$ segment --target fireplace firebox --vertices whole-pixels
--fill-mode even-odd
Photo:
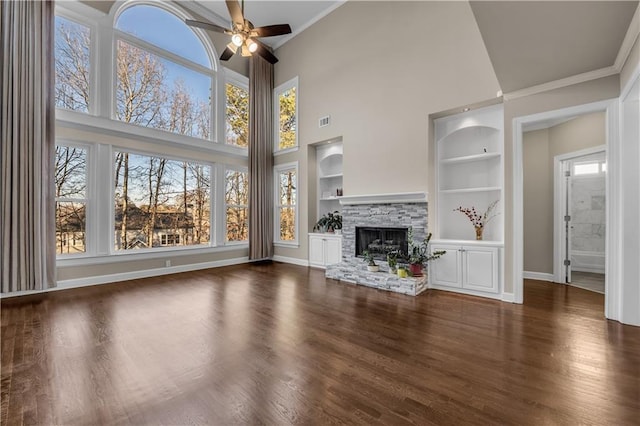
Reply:
[[[397,251],[405,255],[408,250],[408,228],[369,227],[356,227],[355,237],[356,235],[356,256],[362,257],[364,251],[368,251],[375,259],[386,260],[388,252]]]

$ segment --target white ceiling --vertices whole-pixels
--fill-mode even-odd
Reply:
[[[245,19],[251,20],[255,27],[277,24],[290,24],[293,33],[289,35],[264,38],[259,39],[275,49],[344,3],[346,0],[274,1],[250,0],[244,2]],[[223,0],[205,0],[196,2],[215,16],[203,16],[210,19],[215,23],[230,28],[230,20],[228,10]]]

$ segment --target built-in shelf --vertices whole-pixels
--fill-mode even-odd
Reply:
[[[341,198],[338,194],[342,193],[343,183],[343,146],[339,140],[329,144],[321,144],[316,147],[317,177],[316,185],[317,191],[316,203],[317,205],[317,219],[330,212],[341,211],[341,206],[340,202]]]
[[[480,187],[476,188],[464,188],[458,189],[440,190],[439,192],[442,194],[453,194],[480,192],[501,191],[502,187]]]
[[[499,153],[480,153],[482,154],[471,155],[459,157],[449,158],[440,160],[440,164],[456,164],[488,160],[494,158],[498,158],[502,155]]]
[[[334,174],[330,175],[320,176],[319,179],[327,179],[342,178],[343,176],[342,172],[337,174]]]

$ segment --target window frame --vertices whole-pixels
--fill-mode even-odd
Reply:
[[[71,259],[89,257],[95,253],[95,229],[96,225],[94,215],[94,198],[95,190],[94,186],[95,180],[94,175],[89,171],[95,168],[95,164],[94,151],[91,144],[73,140],[60,138],[56,140],[55,147],[62,146],[82,149],[86,151],[85,170],[85,198],[55,197],[55,203],[62,202],[69,202],[84,203],[85,207],[85,222],[84,226],[85,238],[85,251],[80,253],[56,253],[56,258]]]
[[[57,108],[55,126],[62,130],[55,144],[72,144],[88,148],[86,234],[86,253],[58,255],[55,259],[58,267],[84,266],[142,260],[236,251],[247,248],[248,241],[225,243],[226,219],[224,212],[224,175],[227,162],[241,165],[229,167],[248,173],[246,165],[248,153],[246,148],[227,145],[221,138],[224,134],[224,126],[217,125],[223,119],[225,97],[215,95],[223,92],[227,80],[225,67],[221,67],[213,44],[205,32],[196,28],[192,28],[211,57],[214,79],[211,89],[215,94],[210,106],[214,111],[211,120],[215,130],[207,140],[156,129],[129,124],[112,119],[116,100],[114,87],[116,59],[113,49],[117,39],[116,30],[128,35],[115,27],[117,16],[128,7],[140,4],[152,4],[180,17],[192,13],[181,5],[134,0],[126,3],[117,3],[106,14],[84,4],[76,2],[56,2],[55,14],[90,28],[90,104],[88,113]],[[208,244],[181,246],[157,247],[146,249],[115,251],[114,240],[114,154],[115,150],[201,164],[209,166],[210,196],[210,236]],[[248,79],[240,74],[230,71],[238,76],[237,80]]]
[[[299,111],[299,98],[300,94],[298,76],[297,76],[276,87],[273,92],[273,106],[274,144],[273,151],[274,155],[282,155],[288,153],[297,151],[299,148],[299,124],[300,120]],[[292,147],[280,149],[280,103],[279,101],[280,95],[293,88],[295,88],[296,95],[295,102],[296,124],[295,145]]]
[[[215,221],[215,215],[213,211],[216,203],[214,197],[216,192],[215,189],[216,169],[220,164],[186,157],[172,155],[159,152],[152,152],[114,144],[109,152],[109,164],[111,172],[109,198],[110,219],[109,232],[109,256],[119,256],[135,254],[153,253],[167,251],[174,251],[193,250],[217,247],[218,245],[214,237]],[[210,211],[209,218],[209,242],[204,244],[181,246],[163,246],[130,250],[115,250],[115,213],[114,209],[115,193],[115,188],[112,184],[115,177],[115,158],[116,152],[126,152],[130,154],[142,156],[160,157],[171,161],[196,163],[209,168],[209,177],[210,181],[209,190],[209,207]]]
[[[90,41],[89,46],[89,104],[86,112],[55,107],[56,115],[61,112],[75,114],[79,115],[78,122],[88,115],[93,116],[97,116],[99,111],[98,88],[97,51],[98,49],[98,13],[94,11],[90,13],[87,9],[94,9],[84,5],[79,6],[72,2],[62,5],[58,2],[55,4],[54,19],[58,16],[88,28]]]
[[[164,3],[152,3],[141,1],[136,1],[119,8],[115,14],[112,24],[112,60],[111,75],[113,79],[109,117],[112,121],[124,124],[126,126],[133,126],[145,129],[152,129],[170,135],[179,135],[211,143],[219,142],[216,130],[218,126],[217,111],[217,101],[219,93],[217,82],[219,80],[217,74],[217,63],[208,44],[203,39],[199,33],[199,29],[190,27],[202,44],[211,61],[211,69],[190,60],[121,30],[116,27],[120,15],[125,11],[133,7],[144,5],[157,7],[173,15],[182,20],[191,19],[188,15],[178,9]],[[209,110],[210,116],[209,139],[185,135],[158,128],[142,126],[121,121],[116,118],[117,106],[117,66],[118,44],[120,40],[137,48],[152,54],[163,60],[168,61],[209,77],[210,81],[210,91],[209,95],[211,100]]]
[[[226,199],[226,193],[227,171],[246,173],[247,175],[247,185],[249,185],[249,174],[248,167],[229,165],[225,164],[223,170],[223,177],[221,185],[222,187],[221,195],[222,201],[221,203],[222,207],[222,231],[221,240],[224,245],[230,246],[247,245],[249,240],[249,195],[250,187],[247,194],[247,204],[243,205],[227,204]],[[239,241],[231,241],[227,240],[227,209],[229,206],[237,208],[247,208],[247,239]]]
[[[222,67],[224,78],[222,84],[223,90],[220,91],[225,94],[223,98],[221,115],[223,125],[219,126],[222,134],[219,137],[220,143],[228,147],[232,147],[236,149],[240,149],[248,154],[248,147],[242,147],[235,145],[226,143],[226,85],[231,84],[246,90],[249,94],[249,78],[226,67]],[[246,126],[249,127],[249,121]]]
[[[300,202],[299,197],[300,193],[299,192],[299,165],[298,161],[275,165],[273,168],[274,190],[274,246],[289,247],[299,247],[299,206]],[[286,207],[290,207],[292,206],[280,204],[280,197],[279,188],[280,190],[279,179],[280,175],[289,171],[295,171],[296,181],[296,198],[295,203],[293,206],[295,212],[294,215],[294,240],[280,240],[280,228],[281,222],[280,209]]]

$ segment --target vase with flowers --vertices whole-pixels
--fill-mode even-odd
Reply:
[[[460,206],[454,209],[453,211],[458,211],[462,213],[469,219],[471,223],[474,227],[476,236],[476,240],[483,240],[483,232],[486,225],[498,214],[495,210],[499,200],[495,200],[488,206],[486,210],[483,214],[479,214],[474,206],[469,208]]]

